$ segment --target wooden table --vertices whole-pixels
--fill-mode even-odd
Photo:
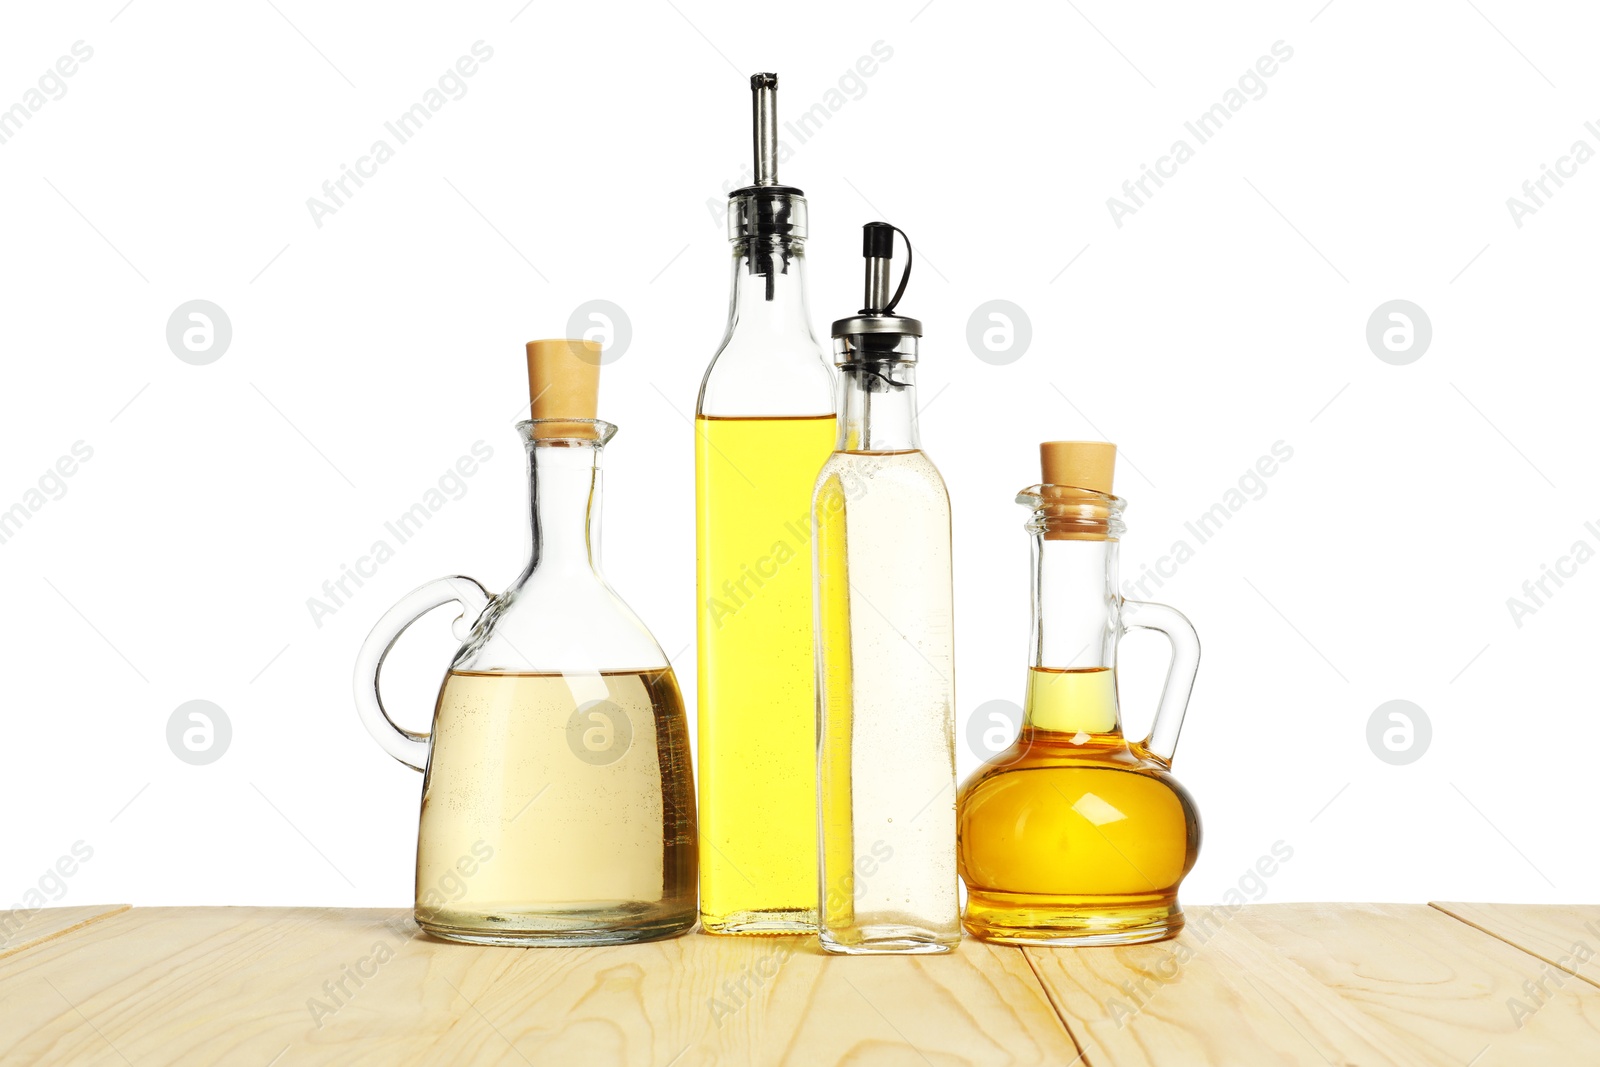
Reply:
[[[967,941],[948,957],[831,958],[806,939],[690,937],[644,945],[589,949],[504,949],[457,946],[422,937],[404,910],[65,907],[37,912],[0,949],[0,1063],[293,1065],[309,1063],[647,1065],[851,1064],[861,1067],[952,1067],[959,1064],[1218,1065],[1600,1065],[1600,936],[1600,906],[1445,905],[1274,905],[1189,909],[1189,926],[1176,941],[1127,948],[1017,949]]]

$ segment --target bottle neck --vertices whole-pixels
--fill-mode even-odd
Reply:
[[[1025,728],[1069,735],[1120,735],[1120,724],[1115,681],[1116,645],[1120,627],[1117,583],[1118,540],[1111,539],[1068,539],[1036,528],[1032,533],[1032,612],[1030,669],[1024,720]]]
[[[529,575],[538,570],[586,569],[598,573],[600,561],[601,443],[565,440],[533,442],[528,449],[528,469],[531,517]]]
[[[882,360],[845,364],[839,368],[837,409],[839,422],[836,451],[865,452],[900,452],[920,449],[917,416],[914,361]]]
[[[787,236],[753,236],[732,241],[733,269],[728,334],[769,334],[775,337],[811,336],[805,277],[804,240]]]

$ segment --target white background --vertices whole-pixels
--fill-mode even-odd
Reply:
[[[1588,825],[1587,755],[1599,743],[1593,665],[1599,562],[1583,567],[1517,627],[1505,603],[1600,520],[1593,456],[1595,230],[1600,162],[1582,168],[1518,228],[1505,203],[1600,119],[1592,10],[1489,0],[1149,6],[926,3],[775,5],[654,0],[628,6],[506,2],[375,6],[103,0],[8,8],[0,36],[0,108],[16,103],[80,39],[94,55],[0,150],[0,339],[5,361],[0,508],[15,504],[80,439],[94,454],[0,551],[7,755],[0,908],[17,901],[76,840],[94,849],[58,903],[407,905],[421,777],[384,756],[358,723],[349,692],[355,650],[378,615],[426,578],[466,572],[498,590],[520,569],[526,505],[514,418],[526,398],[522,342],[560,334],[582,301],[613,300],[632,320],[632,346],[605,373],[601,414],[623,428],[607,454],[607,574],[675,658],[692,708],[694,616],[691,413],[726,314],[727,242],[711,210],[748,164],[748,73],[778,70],[783,119],[822,101],[880,40],[892,52],[782,169],[810,199],[812,315],[819,329],[859,305],[859,224],[881,216],[908,230],[922,255],[902,309],[925,320],[923,441],[949,482],[955,517],[959,730],[986,700],[1020,700],[1026,659],[1026,540],[1012,494],[1035,479],[1039,439],[1105,436],[1124,448],[1125,577],[1153,562],[1280,440],[1294,457],[1154,595],[1193,618],[1205,652],[1175,770],[1202,808],[1206,840],[1183,899],[1214,902],[1281,838],[1294,855],[1261,889],[1262,899],[1593,901],[1599,865]],[[467,488],[319,628],[306,605],[480,439],[495,451]],[[305,205],[481,39],[494,58],[320,228]],[[387,689],[420,727],[453,644],[439,615],[403,642]],[[168,716],[189,699],[214,700],[232,720],[232,746],[208,767],[180,763],[165,742]],[[172,310],[197,297],[226,309],[233,342],[207,367],[179,362],[164,338]],[[1434,340],[1416,363],[1382,363],[1364,339],[1373,309],[1400,297],[1427,311]],[[1418,703],[1434,728],[1423,758],[1391,767],[1367,747],[1368,717],[1391,698]],[[995,367],[967,347],[968,316],[997,297],[1025,309],[1033,339],[1018,361]],[[1207,144],[1184,131],[1281,40],[1293,55]],[[1119,228],[1105,203],[1182,136],[1196,155]],[[1158,638],[1127,642],[1123,702],[1131,731],[1146,724],[1164,651]]]

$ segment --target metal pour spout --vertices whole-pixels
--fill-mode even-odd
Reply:
[[[891,267],[895,229],[887,223],[874,222],[864,225],[863,242],[863,254],[866,261],[864,313],[882,314],[890,305],[891,291]]]
[[[807,233],[805,200],[801,189],[779,183],[778,162],[781,151],[777,114],[778,74],[767,72],[750,75],[752,99],[752,139],[754,174],[752,183],[729,193],[729,239],[736,242],[751,241],[748,251],[748,273],[765,278],[765,298],[769,301],[776,297],[776,273],[787,273],[792,257],[798,255]]]
[[[865,271],[864,306],[857,314],[834,322],[832,331],[837,366],[846,366],[865,360],[889,360],[907,363],[915,362],[922,325],[918,320],[895,313],[908,283],[914,254],[908,237],[905,241],[906,261],[897,286],[892,283],[893,250],[896,233],[905,238],[905,233],[887,222],[876,221],[864,224],[862,249]],[[884,378],[886,385],[901,384]]]
[[[761,187],[778,186],[777,118],[776,103],[778,79],[777,73],[756,73],[750,77],[753,111],[753,135],[754,185]]]

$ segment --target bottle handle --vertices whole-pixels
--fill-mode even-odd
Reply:
[[[468,620],[475,621],[491,603],[491,595],[474,579],[458,575],[433,580],[410,592],[380,618],[365,640],[359,652],[354,677],[354,693],[357,709],[366,728],[385,751],[399,761],[419,771],[425,769],[430,743],[430,733],[414,733],[395,724],[384,708],[379,690],[379,673],[386,657],[405,630],[430,610],[452,602],[460,602],[463,610],[454,627],[459,639],[466,640],[461,624]]]
[[[1142,744],[1144,748],[1164,763],[1171,764],[1192,690],[1200,656],[1200,643],[1194,627],[1182,613],[1169,606],[1157,603],[1123,600],[1121,604],[1122,629],[1147,629],[1166,635],[1171,647],[1171,658],[1162,693],[1149,735]]]

